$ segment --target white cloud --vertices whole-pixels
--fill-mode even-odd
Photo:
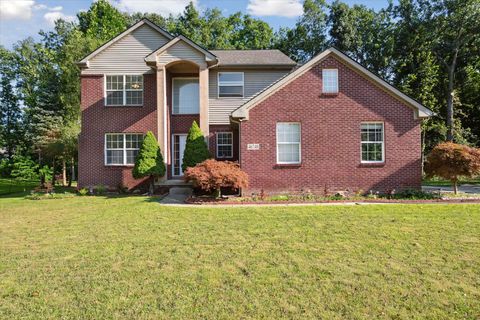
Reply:
[[[49,8],[48,9],[48,10],[53,11],[62,11],[63,9],[63,7],[61,6],[57,6]]]
[[[170,14],[176,15],[183,12],[186,6],[189,4],[190,0],[125,0],[116,0],[111,3],[117,6],[120,10],[130,12],[150,12],[159,14],[163,16],[167,16]],[[197,5],[197,0],[193,0],[194,5]]]
[[[278,16],[291,18],[299,16],[303,14],[303,8],[302,4],[300,0],[249,0],[247,7],[247,12],[255,16]]]
[[[33,9],[38,10],[44,10],[48,8],[45,4],[37,4],[33,6]]]
[[[35,0],[14,0],[16,1],[8,0],[0,0],[0,18],[5,20],[16,19],[29,20],[32,16],[32,9],[35,3]]]
[[[45,12],[44,19],[52,26],[56,25],[55,24],[55,21],[59,19],[62,19],[66,21],[73,21],[75,20],[75,16],[66,15],[59,11],[51,11],[46,13]]]

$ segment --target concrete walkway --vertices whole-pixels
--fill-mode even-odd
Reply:
[[[192,194],[192,188],[188,186],[182,186],[178,187],[174,187],[170,188],[170,190],[169,194],[160,200],[160,204],[169,205],[174,205],[185,204],[185,200]]]
[[[479,194],[480,196],[480,185],[475,185],[463,184],[458,187],[458,191],[461,193],[475,194]],[[453,192],[453,188],[449,186],[424,186],[423,185],[422,190],[430,192],[440,191],[443,192]]]

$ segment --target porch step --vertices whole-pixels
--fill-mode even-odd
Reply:
[[[157,186],[172,187],[179,186],[190,187],[193,185],[189,182],[185,182],[184,180],[178,179],[169,179],[171,180],[156,181],[155,184]]]
[[[170,188],[169,193],[171,195],[182,195],[189,196],[191,195],[193,191],[192,187],[188,186],[184,186],[180,187],[176,186]]]

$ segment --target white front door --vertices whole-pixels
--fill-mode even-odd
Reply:
[[[183,176],[182,166],[183,160],[184,151],[186,142],[187,135],[185,134],[174,134],[172,137],[172,158],[173,156],[172,163],[172,176],[176,177]]]

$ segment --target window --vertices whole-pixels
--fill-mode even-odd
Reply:
[[[322,72],[322,92],[325,93],[338,93],[338,70],[336,69],[323,69]]]
[[[216,136],[217,150],[217,158],[232,158],[233,156],[233,136],[232,132],[217,132]]]
[[[244,97],[244,72],[218,72],[218,97]]]
[[[143,105],[143,75],[108,75],[105,77],[106,85],[106,105],[111,106],[134,105]]]
[[[301,131],[299,123],[277,123],[276,133],[277,139],[277,163],[282,164],[299,164],[301,157]]]
[[[361,123],[361,161],[364,163],[375,163],[384,162],[384,123]]]
[[[198,78],[173,78],[173,114],[199,114],[199,83]]]
[[[135,163],[135,159],[138,154],[141,145],[143,141],[143,134],[121,133],[113,133],[105,135],[105,165],[132,165]]]

